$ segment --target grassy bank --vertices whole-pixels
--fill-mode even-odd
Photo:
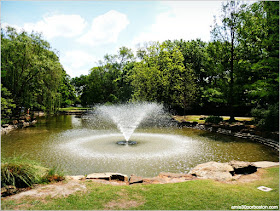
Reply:
[[[187,115],[185,116],[175,116],[175,119],[180,122],[185,121],[190,121],[194,122],[203,123],[206,121],[204,120],[199,119],[202,118],[206,118],[209,116],[205,115]],[[238,121],[252,121],[255,119],[251,117],[235,117],[235,120]],[[224,121],[228,120],[231,118],[228,116],[220,116],[222,117]]]
[[[85,182],[87,189],[85,192],[78,192],[67,197],[63,197],[53,198],[49,197],[45,198],[27,198],[19,200],[10,200],[8,199],[2,200],[2,209],[25,209],[48,210],[88,210],[109,209],[113,210],[117,209],[142,210],[221,210],[230,210],[232,206],[245,205],[249,206],[256,205],[279,206],[279,167],[262,169],[263,174],[259,180],[253,182],[233,184],[218,182],[210,180],[197,180],[180,183],[168,184],[139,185],[127,186],[115,186],[96,183],[91,181]],[[265,186],[274,189],[269,192],[262,192],[256,188],[260,186]]]
[[[69,107],[65,108],[60,108],[59,111],[73,111],[88,110],[92,108],[90,108],[76,107]]]

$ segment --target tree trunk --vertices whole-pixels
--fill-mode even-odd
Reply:
[[[229,92],[229,99],[230,113],[230,117],[229,121],[231,122],[235,121],[234,114],[234,109],[233,105],[234,101],[234,92],[233,88],[234,84],[234,52],[234,29],[231,29],[231,54],[230,69],[231,69],[230,73],[230,77]]]

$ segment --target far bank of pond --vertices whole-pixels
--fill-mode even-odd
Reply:
[[[132,137],[133,140],[137,140],[139,144],[136,146],[119,146],[114,143],[123,139],[121,133],[112,125],[93,124],[85,119],[72,115],[58,115],[60,116],[44,117],[38,118],[37,126],[15,130],[6,135],[2,135],[1,140],[1,151],[2,157],[10,157],[14,155],[23,155],[27,158],[39,161],[49,167],[57,166],[68,175],[85,175],[94,172],[119,172],[129,175],[134,174],[147,177],[157,175],[161,172],[186,173],[192,168],[198,164],[211,161],[226,162],[233,160],[253,161],[279,161],[279,156],[278,152],[265,145],[248,140],[205,131],[188,128],[178,128],[174,127],[166,128],[145,128],[140,126]]]

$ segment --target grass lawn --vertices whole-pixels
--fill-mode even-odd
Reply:
[[[106,209],[113,210],[117,209],[124,210],[194,210],[230,210],[232,206],[244,205],[251,206],[258,206],[262,205],[269,206],[279,206],[279,167],[272,167],[274,168],[263,169],[263,173],[261,179],[253,182],[233,184],[217,182],[210,180],[195,180],[181,183],[167,184],[161,184],[143,185],[141,184],[129,186],[115,186],[96,183],[91,181],[85,182],[87,189],[85,192],[77,192],[67,197],[51,198],[27,198],[19,200],[10,200],[8,199],[2,200],[2,209],[15,209],[50,210],[91,210]],[[264,192],[257,189],[260,185],[272,188],[273,190],[269,192]]]
[[[60,108],[59,111],[67,111],[71,112],[72,111],[85,110],[92,109],[90,108],[76,107],[69,107],[65,108]]]
[[[175,119],[180,122],[184,120],[185,121],[194,121],[199,123],[203,123],[206,121],[204,120],[198,120],[202,117],[209,117],[206,115],[187,115],[185,116],[175,116]],[[236,117],[234,118],[238,121],[251,121],[254,119],[251,117]],[[230,116],[220,116],[224,119],[222,120],[229,120],[230,118]]]

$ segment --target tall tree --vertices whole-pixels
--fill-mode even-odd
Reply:
[[[42,109],[48,111],[53,111],[60,106],[60,95],[58,92],[59,85],[62,79],[64,71],[58,57],[51,49],[49,43],[43,40],[39,34],[34,33],[28,34],[24,31],[17,33],[15,29],[8,26],[6,30],[1,30],[2,35],[1,38],[1,76],[3,85],[12,93],[13,100],[19,110],[20,107]]]
[[[238,44],[238,36],[237,29],[239,21],[239,13],[242,8],[240,5],[240,2],[232,0],[231,0],[222,5],[222,17],[221,15],[222,24],[220,25],[216,22],[212,31],[213,32],[211,32],[215,41],[220,40],[225,43],[229,45],[230,58],[228,62],[229,62],[230,66],[228,70],[230,80],[229,81],[229,100],[228,100],[230,111],[230,121],[234,121],[234,102],[235,94],[236,94],[234,89],[235,71],[238,68],[235,68],[236,60],[237,60],[236,55],[237,48]]]

